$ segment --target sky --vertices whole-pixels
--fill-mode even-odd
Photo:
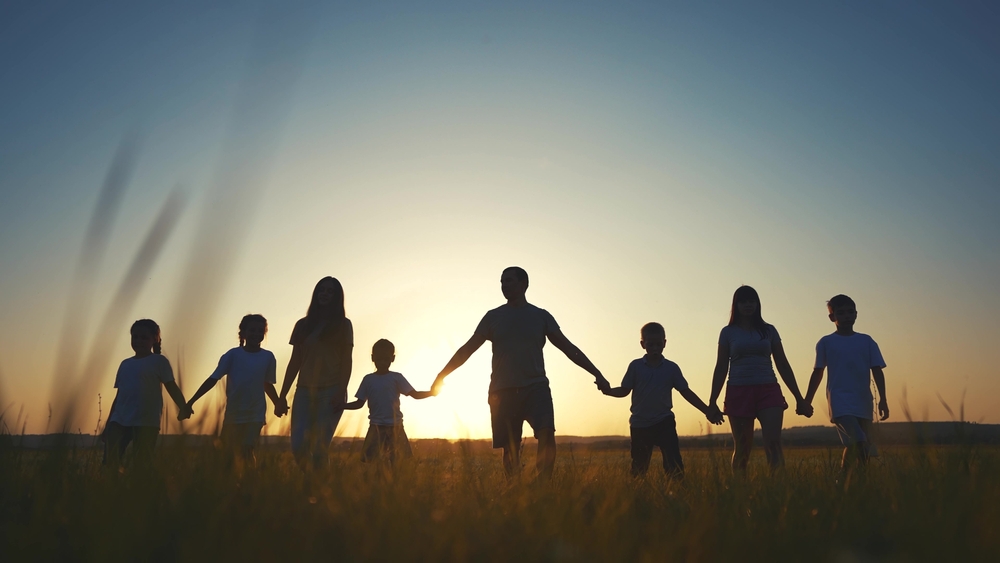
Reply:
[[[370,346],[381,337],[396,343],[396,370],[424,390],[488,310],[503,303],[498,281],[504,266],[520,265],[530,273],[528,300],[552,313],[568,337],[617,385],[630,361],[642,355],[638,328],[652,320],[666,326],[666,356],[679,364],[695,393],[707,400],[720,330],[727,323],[733,290],[745,283],[759,290],[764,318],[777,328],[801,389],[806,387],[819,338],[833,331],[824,302],[842,292],[858,302],[858,329],[877,340],[885,358],[890,419],[1000,421],[1000,386],[989,351],[1000,338],[993,299],[1000,282],[1000,35],[1000,9],[989,2],[689,3],[510,2],[362,4],[224,2],[174,4],[13,2],[0,6],[0,399],[7,427],[37,434],[61,424],[90,433],[111,402],[116,365],[130,354],[128,328],[135,318],[155,318],[184,394],[190,397],[236,340],[241,316],[261,312],[270,322],[264,346],[277,356],[279,383],[291,352],[287,339],[319,279],[330,274],[342,281],[355,334],[351,396],[370,366]],[[489,343],[449,378],[439,397],[401,401],[410,437],[489,438]],[[622,435],[628,432],[629,400],[603,397],[586,374],[549,345],[544,349],[559,435]],[[679,434],[725,433],[674,394]],[[821,393],[811,420],[786,412],[784,427],[829,423]],[[366,411],[346,415],[337,434],[364,435]],[[216,412],[224,396],[221,386],[196,405],[196,419]],[[266,434],[287,432],[288,421],[269,414]]]

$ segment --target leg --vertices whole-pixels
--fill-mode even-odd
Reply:
[[[745,474],[753,443],[753,437],[754,419],[745,417],[728,416],[734,441],[734,452],[732,458],[732,468],[734,473]]]
[[[841,470],[844,475],[856,466],[860,468],[866,467],[870,456],[869,434],[871,422],[867,420],[852,416],[842,416],[834,419],[835,424],[842,442],[845,447],[842,458]]]
[[[125,427],[116,422],[109,422],[105,428],[105,444],[103,464],[115,470],[120,469],[123,456],[128,443],[132,440],[132,429],[129,427]]]
[[[539,477],[546,479],[550,478],[552,474],[556,457],[556,443],[554,433],[555,429],[543,429],[537,432],[538,448],[536,463],[536,467]]]
[[[337,426],[342,417],[344,410],[333,406],[334,399],[338,399],[342,402],[346,402],[346,390],[336,387],[324,388],[317,393],[317,425],[315,429],[314,441],[312,453],[312,461],[316,467],[325,467],[329,459],[329,448]]]
[[[649,437],[649,428],[636,428],[632,427],[630,431],[631,444],[630,449],[631,461],[631,473],[633,477],[637,477],[645,475],[648,470],[651,458],[653,446]]]
[[[667,475],[674,478],[682,479],[684,475],[684,467],[679,448],[679,441],[676,430],[676,422],[673,417],[669,417],[657,425],[657,440],[661,453],[664,470]]]
[[[521,435],[524,420],[518,416],[517,405],[519,398],[516,389],[501,389],[490,392],[488,400],[490,408],[494,448],[502,448],[502,461],[505,475],[509,478],[519,474],[521,466],[520,461]]]
[[[148,470],[152,467],[154,450],[159,431],[159,427],[133,427],[134,437],[134,452],[135,466],[144,470]]]
[[[314,424],[313,420],[315,413],[311,411],[311,397],[308,389],[303,387],[297,387],[293,399],[291,411],[291,431],[290,438],[292,453],[300,467],[305,469],[308,462],[308,446],[309,430]]]
[[[521,429],[522,422],[515,429],[512,424],[507,424],[507,441],[502,450],[502,456],[504,472],[509,477],[513,477],[520,474],[521,468],[520,454],[521,452]]]
[[[781,432],[784,408],[780,407],[770,407],[759,410],[757,414],[757,419],[761,422],[762,436],[766,457],[771,469],[776,470],[784,467],[784,460],[781,442]]]

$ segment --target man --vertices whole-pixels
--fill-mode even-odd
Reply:
[[[594,375],[596,385],[603,391],[610,389],[610,384],[586,356],[564,336],[552,315],[526,301],[525,294],[528,287],[528,275],[521,267],[509,267],[502,272],[501,289],[508,303],[486,313],[468,342],[459,349],[435,379],[432,389],[437,394],[448,375],[463,364],[489,339],[493,346],[492,372],[489,393],[494,448],[503,448],[503,468],[509,477],[520,471],[520,447],[523,422],[529,422],[538,441],[537,469],[541,478],[551,477],[556,453],[554,418],[551,393],[545,371],[542,350],[547,339],[577,365]]]

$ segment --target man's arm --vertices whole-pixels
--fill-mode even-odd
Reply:
[[[596,380],[596,384],[601,391],[605,393],[610,390],[610,384],[607,380],[581,350],[566,338],[564,334],[557,328],[548,335],[550,342],[561,351],[574,363],[593,375]]]
[[[889,409],[887,404],[884,373],[881,367],[872,367],[871,371],[879,394],[879,399],[878,408],[880,419],[883,421],[889,419]]]
[[[447,376],[466,362],[471,356],[475,352],[485,343],[486,338],[479,334],[474,334],[464,345],[460,347],[442,370],[440,371],[431,387],[431,392],[436,395],[439,392],[444,380]]]

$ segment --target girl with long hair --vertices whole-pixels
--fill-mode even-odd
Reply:
[[[282,417],[288,410],[287,395],[297,375],[298,382],[291,407],[291,447],[296,459],[303,468],[324,466],[327,460],[327,450],[342,415],[352,368],[353,328],[351,321],[346,318],[342,285],[335,277],[324,277],[315,286],[306,316],[296,323],[290,339],[293,348],[275,408],[275,414]]]
[[[759,295],[752,287],[744,285],[737,289],[733,297],[729,324],[721,330],[709,404],[711,408],[717,408],[717,400],[728,375],[723,412],[728,416],[734,440],[732,467],[734,472],[745,473],[753,442],[754,419],[760,421],[765,452],[771,470],[783,467],[784,461],[781,443],[781,432],[784,410],[788,408],[772,366],[772,358],[778,373],[796,400],[798,414],[803,414],[810,408],[803,399],[784,351],[777,330],[762,319]]]

